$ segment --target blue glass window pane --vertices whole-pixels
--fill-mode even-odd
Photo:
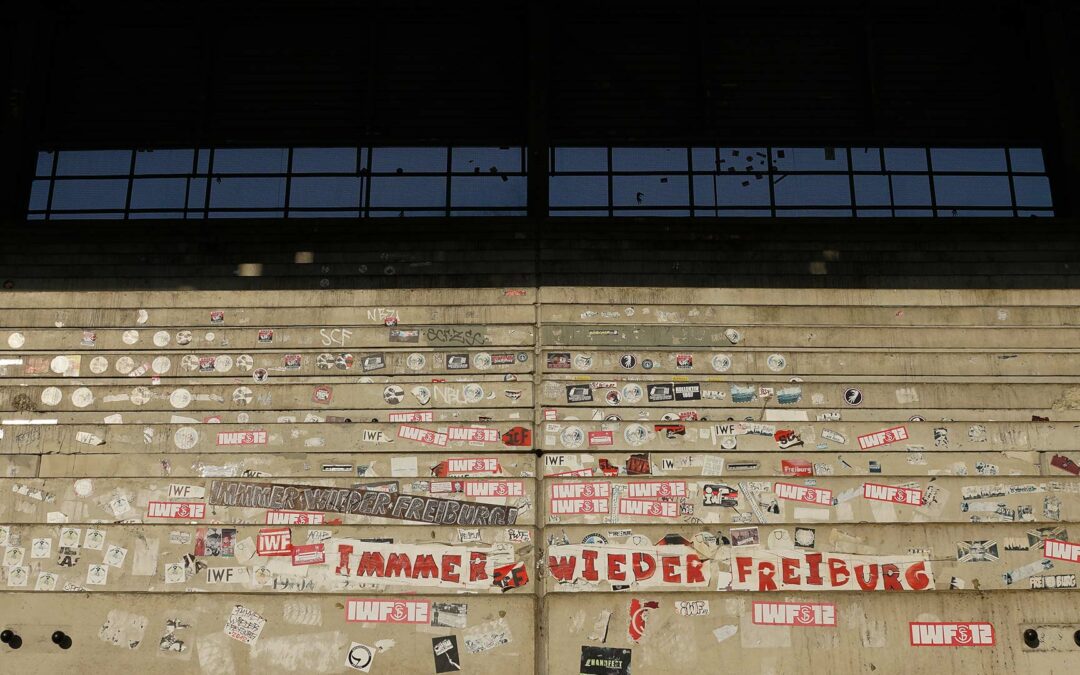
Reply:
[[[141,151],[136,152],[135,174],[189,174],[193,171],[194,149],[163,149],[165,150]]]
[[[791,206],[800,205],[829,205],[850,204],[850,189],[849,180],[846,175],[799,175],[789,174],[781,181],[774,184],[774,191],[777,205]]]
[[[478,176],[454,176],[451,181],[451,206],[456,207],[494,206],[519,207],[526,205],[527,194],[526,179],[520,176],[504,177]]]
[[[1048,178],[1044,176],[1017,176],[1013,178],[1017,205],[1025,207],[1052,207],[1052,200],[1050,186]]]
[[[1011,167],[1014,172],[1035,173],[1039,173],[1045,170],[1043,155],[1042,150],[1038,148],[1013,148],[1009,150],[1010,155]]]
[[[716,177],[717,197],[717,206],[725,206],[769,205],[770,201],[768,178],[755,179],[753,175],[741,174],[721,175]]]
[[[932,148],[931,153],[932,171],[953,172],[969,171],[982,172],[1006,172],[1007,168],[1004,150],[991,148],[984,149],[968,148]]]
[[[859,206],[891,205],[889,191],[889,178],[885,175],[854,175],[856,202]]]
[[[689,216],[689,210],[685,209],[673,209],[669,210],[649,209],[617,209],[613,212],[615,216],[630,217],[685,217]]]
[[[712,175],[695,175],[693,184],[694,190],[694,206],[716,206],[716,188],[715,177]]]
[[[608,180],[606,176],[552,176],[549,183],[550,206],[601,206],[606,208],[608,204]]]
[[[86,180],[70,179],[56,181],[54,186],[52,206],[52,210],[101,209],[123,209],[126,203],[128,179],[90,179]]]
[[[32,182],[29,209],[41,211],[45,210],[47,206],[50,180],[36,180]]]
[[[291,183],[289,208],[306,207],[359,207],[362,187],[362,180],[358,177],[294,177]]]
[[[685,148],[640,148],[612,148],[612,155],[613,171],[688,171],[687,152]]]
[[[632,206],[639,205],[643,207],[689,205],[688,180],[686,176],[615,176],[613,186],[614,205],[619,206]]]
[[[555,172],[588,172],[597,171],[606,172],[608,168],[608,157],[606,148],[555,148]]]
[[[222,177],[213,179],[210,202],[211,208],[283,208],[285,199],[285,184],[287,180],[283,177],[263,178],[241,177],[236,178]]]
[[[1012,206],[1008,176],[939,176],[934,177],[936,202],[938,206]]]
[[[846,148],[773,148],[773,163],[779,172],[794,171],[846,171],[848,167]],[[764,158],[758,157],[754,165],[764,168]]]
[[[890,171],[927,171],[926,152],[923,148],[885,148],[886,169]]]
[[[292,169],[293,173],[354,173],[358,172],[357,158],[358,154],[357,148],[351,147],[341,148],[297,148],[293,150]]]
[[[188,208],[204,208],[205,204],[207,178],[196,178],[191,180],[188,196],[188,200],[187,204]]]
[[[375,207],[444,207],[446,202],[446,177],[376,177],[371,179],[370,206]]]
[[[155,178],[153,179],[137,179],[133,181],[131,203],[131,209],[180,209],[184,208],[187,183],[187,178]]]
[[[490,173],[493,167],[497,173],[519,173],[523,170],[521,165],[522,153],[521,148],[454,147],[452,151],[452,171],[457,172],[474,172],[477,168],[482,173]]]
[[[860,148],[851,148],[851,158],[853,171],[869,171],[878,172],[882,171],[880,148]]]
[[[914,206],[931,205],[929,176],[907,175],[891,176],[894,204],[898,206]],[[930,215],[929,210],[925,214]]]
[[[51,176],[54,153],[45,151],[43,151],[38,153],[35,176]]]
[[[57,176],[68,176],[129,175],[131,168],[130,164],[132,154],[132,150],[113,150],[69,151],[60,151],[57,167]]]
[[[287,172],[288,152],[285,148],[267,148],[223,149],[214,150],[213,165],[214,174],[231,173],[283,173]]]
[[[715,148],[693,148],[691,152],[692,156],[692,166],[694,171],[716,172],[717,168],[717,154]]]
[[[395,173],[399,170],[403,173],[414,173],[447,172],[447,149],[442,147],[414,147],[410,148],[394,147],[379,147],[371,149],[372,155],[372,171],[379,173]]]

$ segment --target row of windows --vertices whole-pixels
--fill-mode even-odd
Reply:
[[[1042,151],[1036,148],[779,148],[775,147],[611,148],[555,148],[549,157],[550,213],[556,215],[786,216],[1029,216],[1054,215]],[[33,219],[89,218],[352,217],[476,215],[524,215],[526,205],[525,148],[348,147],[342,148],[177,149],[94,151],[64,150],[40,153],[27,216]]]

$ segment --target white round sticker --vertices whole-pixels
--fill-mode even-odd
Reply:
[[[215,338],[215,334],[212,332],[207,332],[204,337],[205,341],[209,342],[213,342]]]
[[[51,372],[58,374],[63,374],[70,368],[71,364],[70,360],[67,356],[59,355],[52,359],[50,366]]]
[[[465,385],[463,392],[466,402],[472,404],[476,403],[482,400],[484,396],[484,389],[478,384],[470,383]]]
[[[214,365],[216,372],[227,373],[233,366],[234,362],[232,357],[228,355],[220,355],[215,360]]]
[[[62,393],[60,389],[56,387],[46,387],[41,394],[41,400],[43,404],[51,406],[58,405],[62,399]]]
[[[177,332],[175,338],[178,345],[183,346],[188,345],[191,341],[193,336],[191,330],[183,330]]]
[[[639,402],[642,399],[643,393],[641,386],[635,383],[629,383],[622,388],[622,392],[625,402],[632,404]]]
[[[109,366],[109,362],[105,357],[97,356],[90,361],[89,367],[92,373],[97,374],[101,374],[107,371]]]
[[[179,449],[186,450],[190,450],[197,444],[199,436],[197,430],[191,427],[180,427],[174,434],[174,443]]]
[[[575,449],[579,447],[584,443],[585,435],[581,428],[574,426],[570,426],[562,431],[560,438],[563,446],[569,449]]]
[[[236,365],[239,370],[243,372],[249,372],[253,367],[253,358],[249,355],[244,354],[236,358]]]
[[[125,375],[129,374],[135,367],[135,363],[133,359],[127,356],[123,356],[116,360],[115,367],[120,374]]]
[[[144,309],[139,309],[138,312],[136,323],[140,325],[146,324],[149,320],[149,316],[148,312]]]
[[[132,404],[141,406],[149,402],[152,398],[152,393],[149,388],[140,386],[133,389],[129,397]]]
[[[25,337],[20,333],[16,332],[9,335],[8,342],[9,346],[13,349],[18,349],[22,347],[25,343]]]
[[[165,356],[159,356],[154,359],[151,366],[154,372],[159,375],[167,373],[171,368],[171,360]]]
[[[86,497],[91,495],[93,491],[93,484],[92,480],[83,478],[85,479],[76,480],[73,487],[76,494],[81,497]]]
[[[183,356],[180,363],[183,370],[188,371],[195,371],[199,369],[199,359],[196,355],[188,354]]]
[[[785,369],[787,364],[784,356],[780,354],[772,354],[767,359],[767,365],[770,370],[774,372],[779,372]]]
[[[473,355],[473,366],[480,370],[485,370],[491,367],[492,363],[491,354],[484,352],[479,352]]]
[[[171,339],[170,334],[166,331],[161,330],[155,333],[153,337],[153,342],[156,346],[160,347],[164,347],[168,345]]]
[[[423,369],[426,364],[426,357],[420,353],[412,353],[407,358],[407,367],[411,370],[418,371]]]
[[[250,421],[250,417],[248,413],[244,412],[239,412],[236,417],[237,423],[244,424],[248,423]]]
[[[89,388],[81,387],[72,392],[71,396],[71,400],[74,405],[79,408],[84,408],[92,404],[94,400],[93,392]]]
[[[132,345],[138,342],[139,334],[137,330],[126,330],[122,335],[122,340],[125,344]]]
[[[233,402],[240,405],[245,405],[250,404],[253,399],[253,393],[251,389],[245,386],[235,388],[232,397]]]
[[[648,440],[649,433],[647,428],[640,424],[635,423],[627,426],[624,432],[624,438],[630,445],[638,446],[644,443]]]
[[[175,408],[186,408],[192,402],[192,394],[186,389],[180,388],[171,392],[169,400],[171,405]]]
[[[731,357],[725,354],[716,354],[711,359],[711,364],[714,370],[718,372],[725,372],[729,370],[732,364]]]

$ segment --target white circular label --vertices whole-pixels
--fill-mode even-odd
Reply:
[[[171,339],[171,335],[166,331],[162,330],[155,333],[153,337],[153,342],[156,346],[160,347],[164,347],[168,345]]]
[[[148,312],[144,309],[139,309],[138,312],[136,323],[140,325],[146,324],[149,320],[149,316]]]
[[[245,386],[235,388],[232,396],[232,400],[239,405],[245,405],[250,404],[253,399],[253,393],[251,389]]]
[[[92,373],[97,374],[101,374],[107,371],[109,366],[109,362],[105,357],[97,356],[90,361],[89,367]]]
[[[473,366],[480,370],[485,370],[491,367],[492,361],[490,354],[485,352],[478,352],[473,357]]]
[[[172,391],[169,399],[171,405],[175,408],[186,408],[192,402],[192,394],[187,390],[182,388]]]
[[[250,417],[248,413],[244,412],[239,412],[236,417],[237,423],[244,424],[248,423],[250,421]]]
[[[482,400],[484,396],[484,390],[480,385],[473,383],[465,385],[463,393],[466,402],[472,404],[476,403]]]
[[[178,345],[183,346],[188,345],[191,341],[193,336],[191,331],[187,330],[181,330],[183,331],[178,331],[175,338]]]
[[[234,362],[232,357],[228,355],[219,355],[214,362],[214,367],[217,372],[225,373],[232,369]]]
[[[56,387],[46,387],[41,394],[41,400],[44,405],[54,406],[60,403],[62,399],[62,393],[60,389]]]
[[[649,432],[645,426],[636,423],[628,425],[624,432],[624,438],[630,445],[638,446],[644,443],[648,440]]]
[[[207,332],[204,336],[205,341],[209,342],[213,342],[215,338],[215,334],[212,332]]]
[[[154,359],[151,365],[154,372],[159,375],[167,373],[171,368],[171,360],[165,356],[159,356]]]
[[[187,354],[182,357],[180,364],[182,369],[186,371],[195,371],[199,369],[199,358],[192,354]]]
[[[197,444],[199,436],[197,430],[191,427],[180,427],[174,434],[174,443],[179,449],[186,450],[190,450]]]
[[[420,353],[412,353],[407,358],[407,367],[411,370],[418,371],[423,369],[426,364],[426,357]]]
[[[18,349],[22,347],[25,343],[25,337],[20,333],[16,332],[9,335],[8,342],[9,347],[13,349]]]
[[[50,368],[53,373],[62,374],[70,368],[71,364],[70,359],[62,354],[53,358],[50,365]]]
[[[236,358],[236,367],[243,372],[249,372],[253,367],[253,358],[249,355],[244,354]]]
[[[125,344],[132,345],[138,342],[139,336],[139,332],[136,330],[126,330],[122,335],[122,340]]]
[[[589,354],[580,353],[575,355],[573,362],[576,369],[581,370],[590,370],[593,366],[593,356]]]
[[[623,399],[628,403],[633,404],[638,402],[642,399],[643,393],[641,386],[635,383],[629,383],[622,388]]]
[[[132,404],[141,406],[149,402],[152,398],[152,393],[148,387],[137,387],[131,391],[129,398]]]
[[[72,392],[71,396],[71,400],[74,405],[79,408],[84,408],[92,404],[94,400],[93,392],[89,388],[81,387]]]
[[[561,441],[564,447],[571,449],[575,449],[579,447],[584,443],[585,435],[581,428],[574,426],[570,426],[563,430],[560,436]]]
[[[133,359],[127,356],[123,356],[116,360],[115,366],[116,370],[122,375],[126,375],[134,369],[135,363]]]
[[[722,449],[731,450],[735,449],[737,445],[737,436],[722,436],[720,440],[720,445]]]
[[[732,364],[731,357],[725,354],[716,354],[711,359],[711,364],[714,370],[721,372],[725,372],[729,370]]]
[[[770,370],[774,372],[780,372],[786,368],[786,358],[780,354],[772,354],[767,359],[767,365]]]
[[[76,481],[75,482],[73,487],[76,494],[81,497],[86,497],[91,495],[93,491],[93,484],[92,480],[84,478]]]

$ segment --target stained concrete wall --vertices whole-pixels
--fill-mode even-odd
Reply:
[[[670,673],[736,667],[743,672],[907,672],[954,667],[997,672],[1074,672],[1080,665],[1080,611],[1073,599],[1080,556],[1080,451],[1076,443],[1080,372],[1075,346],[1080,294],[1064,291],[788,291],[720,289],[512,288],[459,291],[24,293],[0,295],[0,624],[20,639],[0,647],[0,662],[28,674],[93,666],[166,672],[405,672]],[[57,630],[72,639],[68,650],[50,639]]]

